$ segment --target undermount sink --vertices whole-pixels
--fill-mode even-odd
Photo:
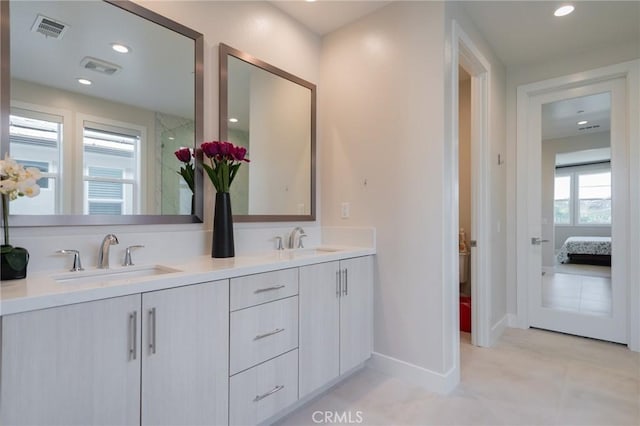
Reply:
[[[52,277],[57,283],[68,284],[80,283],[79,284],[102,282],[110,282],[123,281],[135,278],[141,278],[161,275],[178,272],[183,272],[179,270],[160,265],[150,265],[146,266],[136,266],[113,269],[95,270],[62,274]]]
[[[292,256],[308,256],[328,254],[337,252],[341,251],[340,249],[325,247],[318,247],[316,248],[310,248],[294,249],[290,251]]]

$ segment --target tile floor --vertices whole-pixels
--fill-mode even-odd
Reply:
[[[579,275],[575,274],[557,273],[546,273],[542,278],[542,306],[548,308],[579,312],[584,314],[610,316],[612,309],[611,277]]]
[[[326,411],[351,414],[352,424],[357,424],[359,411],[363,421],[359,424],[374,425],[596,425],[610,426],[625,425],[640,426],[640,355],[620,345],[540,330],[507,329],[494,348],[480,348],[470,345],[468,333],[462,333],[461,348],[461,383],[454,392],[446,396],[436,395],[413,385],[366,368],[280,421],[279,425],[312,425],[330,422],[314,422],[313,412]]]

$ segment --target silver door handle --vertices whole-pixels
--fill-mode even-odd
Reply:
[[[257,289],[254,292],[254,294],[271,291],[277,290],[285,287],[285,285],[278,285],[270,287]]]
[[[284,385],[277,385],[271,390],[261,395],[257,395],[254,399],[255,400],[252,401],[257,402],[281,390],[284,388]]]
[[[257,340],[271,336],[282,332],[286,329],[283,328],[278,328],[270,332],[264,334],[258,335],[254,337],[254,340]]]
[[[336,296],[339,297],[340,297],[341,293],[341,287],[340,270],[336,271]]]
[[[549,240],[540,238],[538,237],[532,237],[531,240],[531,244],[534,245],[541,245],[541,243],[545,243],[550,241]]]
[[[150,331],[149,342],[149,348],[150,354],[156,354],[156,307],[148,310],[149,322]]]
[[[129,360],[135,360],[137,356],[137,310],[129,314]]]

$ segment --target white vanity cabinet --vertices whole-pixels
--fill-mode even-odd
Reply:
[[[7,425],[132,425],[140,423],[140,305],[141,295],[133,295],[2,316],[2,346],[0,424]]]
[[[326,263],[323,263],[301,267],[299,280],[300,326],[299,357],[299,396],[302,398],[360,364],[370,357],[372,351],[373,307],[373,265],[371,256],[367,256]]]
[[[2,316],[2,347],[0,425],[89,425],[228,424],[228,310],[229,304],[228,281],[224,280],[27,312]]]
[[[229,303],[228,280],[185,286],[142,294],[142,338],[141,342],[142,376],[142,425],[219,425],[228,423],[228,309]]]

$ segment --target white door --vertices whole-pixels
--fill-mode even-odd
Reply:
[[[229,307],[228,280],[218,282],[211,282],[146,293],[142,297],[142,425],[215,424],[228,424],[228,418],[228,329]]]
[[[0,423],[7,425],[83,425],[98,424],[138,425],[140,401],[140,349],[136,342],[140,327],[140,295],[133,295],[10,315],[2,317],[2,347]]]
[[[342,273],[342,294],[340,300],[340,375],[357,366],[369,358],[372,352],[373,334],[373,296],[372,292],[373,274],[373,261],[371,256],[367,256],[340,261],[340,266]]]
[[[527,266],[529,325],[535,327],[588,337],[623,343],[627,343],[627,250],[628,244],[626,232],[628,228],[628,156],[626,146],[626,103],[625,82],[622,78],[569,89],[543,93],[529,97],[527,132],[527,204],[528,240]],[[554,305],[545,302],[547,295],[542,270],[542,255],[544,244],[553,244],[553,233],[544,232],[541,219],[542,205],[541,173],[542,165],[541,151],[542,141],[542,109],[544,105],[563,100],[606,93],[610,94],[611,109],[610,113],[611,121],[610,139],[611,145],[611,196],[612,202],[611,217],[612,259],[610,297],[610,310],[606,313],[594,313],[580,307]],[[582,292],[593,291],[587,284],[582,283]],[[547,222],[554,219],[546,217]]]

